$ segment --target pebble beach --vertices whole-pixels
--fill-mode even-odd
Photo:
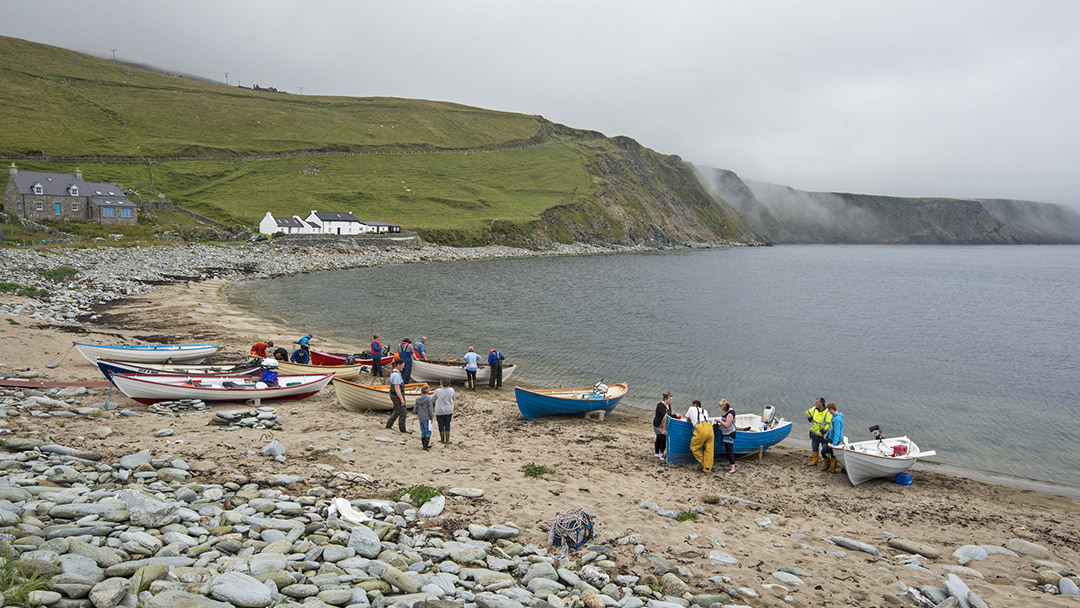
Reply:
[[[106,386],[98,369],[70,348],[72,340],[94,343],[212,342],[224,346],[213,362],[240,361],[252,343],[268,338],[288,345],[302,333],[235,310],[219,294],[230,280],[383,264],[546,255],[617,253],[618,249],[576,245],[540,252],[502,247],[465,249],[432,246],[392,249],[335,244],[298,246],[272,242],[252,245],[171,245],[118,249],[0,250],[0,271],[5,281],[50,292],[48,300],[0,293],[0,497],[0,558],[48,581],[24,598],[7,589],[3,605],[26,603],[59,608],[102,608],[146,606],[536,608],[718,608],[726,606],[1080,606],[1080,500],[918,470],[910,487],[879,480],[852,487],[845,477],[807,466],[809,452],[783,446],[738,462],[734,476],[668,465],[653,456],[651,421],[615,412],[602,421],[574,417],[525,421],[514,404],[512,387],[458,391],[450,443],[422,451],[416,419],[409,415],[410,436],[384,427],[388,412],[350,413],[339,406],[331,387],[303,401],[142,406]],[[573,537],[560,537],[559,518],[584,512],[592,525]],[[79,271],[59,285],[40,274],[61,266]],[[332,343],[315,336],[311,342],[329,350],[360,350],[361,345]],[[442,491],[425,502],[411,496],[420,486]]]

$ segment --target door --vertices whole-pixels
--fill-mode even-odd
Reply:
[[[60,215],[62,214],[61,203],[57,201],[54,205],[54,209],[55,215]]]

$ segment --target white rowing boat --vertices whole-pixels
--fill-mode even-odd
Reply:
[[[914,441],[905,436],[888,438],[880,437],[870,440],[850,443],[845,436],[842,445],[834,447],[834,453],[840,465],[844,468],[852,485],[858,485],[873,478],[893,477],[904,472],[914,465],[918,459],[936,455],[935,451],[922,451]]]

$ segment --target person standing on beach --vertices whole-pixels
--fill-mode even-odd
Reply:
[[[442,378],[440,382],[440,387],[434,391],[434,413],[436,417],[440,435],[440,442],[446,444],[451,444],[450,437],[451,421],[454,409],[454,405],[453,401],[455,394],[454,389],[450,386],[451,382],[449,378]]]
[[[417,342],[414,346],[414,357],[418,360],[426,360],[426,337],[422,336]]]
[[[478,369],[478,365],[482,359],[480,355],[474,351],[474,349],[471,345],[463,358],[466,364],[464,368],[467,376],[466,381],[466,388],[476,390],[476,377]]]
[[[809,466],[814,466],[818,464],[820,454],[819,451],[822,451],[827,444],[824,436],[828,429],[831,416],[827,410],[824,398],[819,397],[812,408],[808,409],[805,413],[808,422],[811,426],[809,433],[812,450],[812,461],[806,464]]]
[[[734,441],[736,436],[735,411],[726,399],[722,399],[719,404],[721,414],[719,423],[722,437],[722,442],[729,464],[729,469],[728,474],[735,473]]]
[[[827,406],[827,410],[831,416],[830,425],[825,438],[825,446],[822,452],[824,457],[823,469],[830,473],[837,473],[837,461],[833,451],[833,447],[843,443],[843,431],[844,421],[843,414],[838,411],[838,407],[834,402],[830,402]]]
[[[490,367],[489,388],[501,388],[502,384],[502,364],[504,357],[498,349],[492,348],[488,356],[488,362]]]
[[[706,411],[699,400],[693,400],[690,409],[686,412],[686,417],[693,427],[693,433],[690,444],[690,448],[694,458],[702,465],[704,473],[711,473],[714,456],[714,431]]]
[[[382,377],[382,364],[381,360],[383,351],[381,342],[379,340],[379,334],[375,333],[371,342],[371,346],[372,366],[371,370],[373,376]]]
[[[667,418],[671,413],[670,405],[673,398],[672,393],[663,393],[661,401],[657,403],[653,422],[653,426],[655,435],[654,450],[655,456],[660,459],[664,459],[666,450],[666,434]]]
[[[407,412],[403,389],[404,382],[401,370],[404,365],[404,361],[400,359],[393,361],[390,377],[390,396],[393,407],[392,413],[386,424],[387,429],[392,428],[395,420],[398,420],[399,432],[409,434],[413,432],[406,429],[406,418]]]
[[[430,448],[431,425],[434,415],[432,399],[429,386],[425,383],[421,389],[421,393],[417,398],[413,406],[414,414],[419,422],[421,433],[422,449],[427,452]]]
[[[409,383],[411,379],[412,359],[414,349],[410,339],[408,338],[404,338],[398,347],[398,353],[399,357],[404,363],[404,367],[402,372],[403,378],[405,383]]]

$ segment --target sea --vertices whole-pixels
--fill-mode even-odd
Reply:
[[[877,425],[886,436],[906,435],[938,455],[919,466],[1006,484],[1080,497],[1080,246],[780,245],[592,255],[423,263],[321,272],[232,284],[225,293],[232,305],[307,333],[349,343],[362,350],[376,331],[388,345],[425,336],[430,358],[460,358],[470,345],[483,355],[496,346],[518,369],[507,385],[540,386],[590,386],[597,382],[628,382],[630,390],[617,410],[641,416],[649,434],[651,413],[663,392],[674,393],[673,408],[683,412],[697,398],[715,414],[718,401],[725,397],[740,412],[759,412],[768,404],[795,425],[787,444],[808,445],[804,413],[818,396],[838,404],[846,419],[845,434],[853,441],[871,439],[870,426]]]

